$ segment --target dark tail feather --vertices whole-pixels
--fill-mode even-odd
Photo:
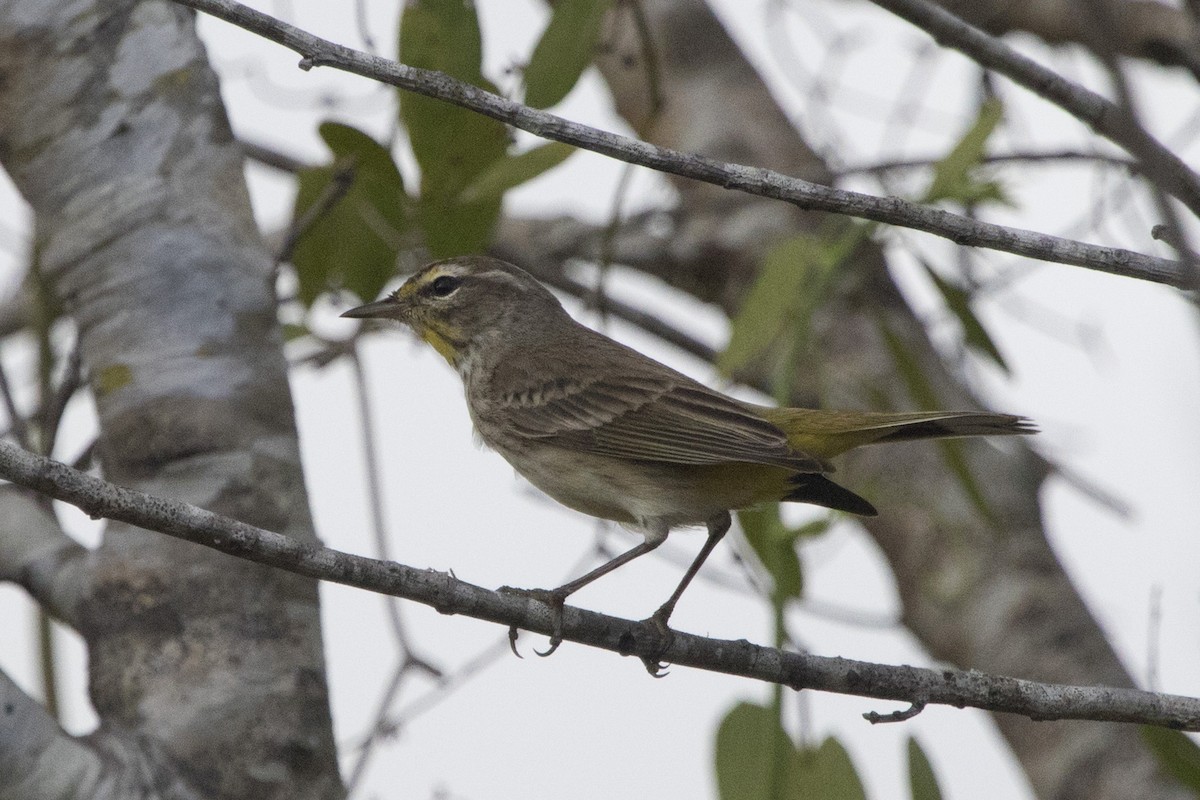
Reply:
[[[788,480],[793,488],[781,499],[785,501],[808,503],[863,516],[877,516],[877,510],[865,499],[818,473],[800,473]]]

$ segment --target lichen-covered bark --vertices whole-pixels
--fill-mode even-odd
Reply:
[[[99,414],[98,458],[108,480],[177,499],[302,539],[313,540],[272,289],[272,263],[254,227],[240,161],[191,12],[158,0],[3,0],[0,4],[0,160],[36,213],[36,241],[42,275],[77,327],[84,366]],[[341,796],[328,704],[315,583],[120,524],[111,524],[90,562],[89,583],[80,593],[75,618],[89,648],[89,689],[103,728],[92,743],[124,752],[110,764],[152,763],[125,775],[159,773],[145,789],[169,795],[163,774],[201,796],[228,798],[331,798]],[[76,797],[110,797],[111,783],[79,786]]]
[[[1038,498],[1046,467],[1022,442],[1004,442],[995,448],[979,442],[964,448],[972,474],[984,492],[994,523],[981,515],[934,446],[918,445],[868,451],[851,462],[854,479],[886,512],[866,525],[893,565],[904,606],[904,621],[935,657],[969,668],[1063,683],[1129,685],[1130,679],[1058,563],[1045,538]],[[657,119],[648,119],[646,57],[626,5],[600,60],[620,112],[657,144],[818,179],[828,171],[793,128],[703,0],[645,0],[640,4],[652,29],[664,105]],[[944,408],[970,407],[978,403],[939,359],[922,327],[893,284],[878,248],[864,245],[846,267],[833,294],[814,319],[810,363],[801,365],[793,392],[797,404],[819,400],[831,406],[913,405],[880,330],[880,319],[918,362]],[[660,241],[661,259],[646,258],[641,264],[675,285],[733,311],[749,285],[763,253],[782,237],[814,228],[823,218],[768,201],[693,183],[676,182],[682,198],[679,228]],[[998,715],[997,722],[1041,798],[1185,798],[1189,793],[1165,776],[1133,727],[1086,723],[1037,723]]]

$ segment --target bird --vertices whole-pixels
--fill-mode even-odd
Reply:
[[[1036,433],[1028,419],[1010,414],[968,411],[875,412],[769,407],[732,398],[574,320],[552,292],[522,268],[489,256],[467,255],[429,263],[384,298],[343,312],[345,318],[394,320],[410,327],[459,373],[476,436],[540,491],[571,509],[641,531],[642,542],[554,590],[516,590],[549,604],[553,618],[548,656],[561,642],[564,601],[588,584],[659,547],[674,527],[706,525],[707,539],[668,599],[646,620],[669,638],[668,622],[680,597],[732,524],[731,511],[774,502],[806,503],[865,517],[878,514],[873,504],[830,479],[830,458],[863,445],[935,438]]]

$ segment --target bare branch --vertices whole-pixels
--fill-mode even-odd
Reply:
[[[1151,174],[1171,177],[1162,187],[1200,217],[1200,177],[1181,159],[1168,148],[1132,123],[1128,113],[1118,105],[1023,56],[998,39],[973,26],[945,9],[926,0],[872,0],[878,5],[927,32],[941,45],[955,49],[985,67],[1005,76],[1066,111],[1143,162]]]
[[[922,669],[786,652],[746,642],[714,639],[678,632],[665,644],[653,625],[568,607],[563,615],[563,638],[572,641],[643,659],[652,659],[789,686],[919,704],[941,704],[1008,712],[1039,720],[1081,719],[1143,723],[1185,730],[1200,730],[1200,699],[1124,688],[1055,685],[970,671]],[[549,607],[529,598],[489,591],[442,573],[340,552],[251,526],[188,504],[119,487],[6,443],[0,443],[0,476],[73,505],[92,516],[119,520],[292,573],[422,602],[445,614],[457,614],[549,635],[554,625]]]
[[[81,797],[86,786],[95,787],[102,770],[101,759],[96,751],[65,733],[39,703],[27,695],[4,673],[0,671],[0,706],[3,710],[4,725],[0,725],[0,797],[19,797],[25,800],[52,800]]]
[[[11,581],[23,586],[45,610],[72,626],[77,626],[78,603],[87,590],[88,582],[85,574],[87,551],[63,532],[47,503],[25,490],[9,485],[0,488],[0,581]]]
[[[766,169],[735,164],[657,146],[576,123],[525,106],[437,72],[414,68],[330,42],[232,0],[175,0],[180,4],[204,11],[285,46],[302,55],[301,67],[329,66],[451,103],[499,120],[530,133],[671,174],[790,203],[805,210],[825,211],[928,232],[966,246],[976,246],[1177,286],[1185,285],[1181,268],[1176,262],[1118,248],[1107,248],[1035,232],[986,223],[894,197],[880,197],[823,186]]]

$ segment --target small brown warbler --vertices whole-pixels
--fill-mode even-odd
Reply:
[[[826,460],[861,445],[929,438],[1033,433],[1033,427],[1021,416],[970,412],[891,413],[768,407],[733,399],[573,320],[552,293],[524,270],[491,257],[465,256],[429,264],[386,298],[344,312],[343,317],[393,319],[408,325],[455,367],[463,381],[470,415],[481,439],[535,486],[564,505],[593,516],[637,527],[645,538],[633,548],[557,589],[527,592],[551,605],[555,620],[549,655],[561,640],[562,605],[569,595],[618,567],[659,547],[674,526],[707,524],[708,539],[669,598],[650,618],[665,635],[672,610],[699,568],[731,525],[730,511],[772,501],[804,502],[864,516],[878,513],[869,502],[825,477],[833,469]]]

